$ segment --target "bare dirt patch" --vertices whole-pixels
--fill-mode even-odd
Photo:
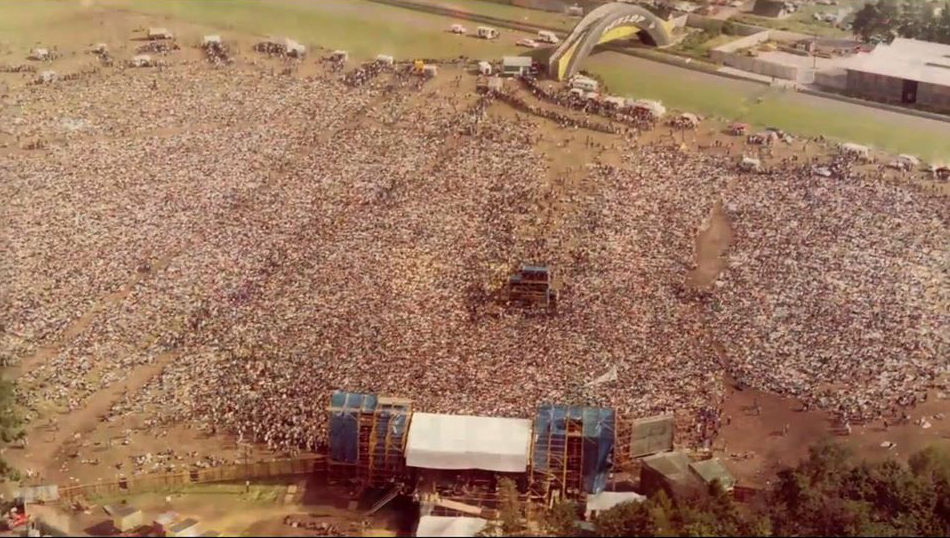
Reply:
[[[698,289],[705,289],[712,285],[720,273],[725,268],[727,261],[725,255],[732,240],[732,231],[730,222],[723,209],[722,201],[716,201],[711,209],[709,215],[700,228],[695,241],[695,253],[696,267],[687,275],[687,284]]]

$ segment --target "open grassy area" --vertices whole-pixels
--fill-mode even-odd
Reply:
[[[252,0],[209,1],[201,0],[167,1],[163,0],[107,0],[106,5],[119,6],[142,13],[165,15],[190,22],[251,33],[288,35],[306,44],[349,50],[355,57],[371,57],[382,52],[402,57],[423,56],[448,56],[484,54],[495,56],[515,50],[513,38],[487,42],[473,38],[456,36],[445,31],[448,26],[446,18],[359,0],[321,0],[317,2],[302,0],[281,0],[264,2]]]
[[[576,17],[570,17],[564,14],[523,8],[499,3],[488,0],[412,0],[416,2],[482,15],[561,28],[569,32],[580,19]]]
[[[263,36],[273,34],[291,37],[307,45],[347,49],[355,58],[368,58],[384,52],[400,57],[478,55],[493,57],[520,52],[515,43],[518,33],[502,29],[502,37],[492,42],[449,34],[446,30],[451,22],[448,18],[361,0],[219,0],[35,0],[27,2],[15,0],[0,0],[0,43],[24,46],[38,42],[50,45],[73,45],[73,43],[56,43],[56,32],[49,32],[50,23],[62,28],[62,23],[73,19],[77,25],[86,23],[87,15],[105,9],[120,10],[162,17],[157,23],[173,27],[176,20],[210,27],[225,32],[232,31]],[[492,7],[506,7],[488,4]]]
[[[945,160],[950,158],[950,124],[864,107],[739,80],[726,79],[715,75],[695,72],[608,52],[589,58],[586,67],[604,79],[612,94],[657,99],[676,109],[686,110],[730,120],[740,120],[759,127],[774,126],[802,136],[824,136],[845,141],[854,141],[893,152],[915,154],[930,160]]]
[[[18,45],[31,44],[40,39],[42,29],[55,21],[80,15],[82,11],[81,3],[62,0],[40,0],[27,2],[20,0],[0,0],[0,45]]]

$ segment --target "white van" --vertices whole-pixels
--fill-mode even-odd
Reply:
[[[393,65],[394,61],[394,60],[393,56],[381,54],[376,57],[376,61],[383,64],[388,65]]]
[[[487,76],[492,74],[492,67],[490,63],[486,61],[478,61],[478,69],[480,74]]]
[[[590,92],[597,91],[598,87],[597,81],[588,77],[582,76],[574,76],[571,81],[571,88],[575,88],[580,89],[586,92]]]
[[[461,34],[463,35],[467,33],[466,29],[463,25],[459,24],[452,24],[450,28],[450,32],[456,34]]]
[[[538,32],[537,40],[541,42],[552,44],[559,44],[559,39],[552,31],[542,30]]]
[[[481,26],[477,28],[477,37],[485,39],[493,39],[497,38],[499,34],[497,30],[490,27]]]

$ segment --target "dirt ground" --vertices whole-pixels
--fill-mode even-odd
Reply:
[[[31,425],[26,448],[5,448],[3,458],[44,482],[64,485],[109,480],[130,472],[132,457],[172,450],[180,457],[171,463],[181,467],[209,456],[230,463],[283,456],[253,447],[240,446],[234,437],[223,435],[210,436],[184,425],[151,426],[148,412],[113,423],[100,419],[112,404],[153,378],[173,356],[169,355],[153,364],[135,371],[121,384],[102,388],[85,406],[70,413],[52,413]],[[749,389],[737,390],[728,382],[723,428],[714,446],[744,483],[760,484],[780,466],[792,464],[807,452],[807,446],[831,435],[831,418],[821,411],[799,411],[799,402]],[[165,497],[130,500],[151,515],[170,509],[202,520],[212,529],[227,533],[291,534],[283,523],[283,516],[315,511],[298,505],[244,506],[241,500],[222,502],[220,496],[183,495],[166,502]],[[891,455],[902,458],[934,441],[946,443],[950,433],[950,420],[934,418],[950,412],[950,402],[933,393],[927,402],[910,411],[912,423],[883,429],[883,424],[855,426],[850,436],[837,437],[863,457]],[[620,166],[620,146],[628,141],[614,135],[567,133],[552,124],[536,145],[551,163],[549,177],[536,179],[546,182],[554,197],[564,189],[576,188],[583,165],[593,161]],[[49,65],[63,74],[95,66],[94,58],[82,51],[89,44],[105,40],[119,58],[128,58],[139,42],[129,40],[136,30],[163,21],[134,13],[116,11],[98,15],[90,26],[51,26],[50,31],[75,46],[61,47],[64,56]],[[709,216],[705,223],[696,222],[695,268],[690,275],[690,284],[700,288],[711,286],[724,266],[732,236],[732,225],[725,216],[722,205],[728,202],[728,191],[722,200],[708,200]],[[750,151],[737,138],[722,134],[723,124],[707,120],[697,132],[674,133],[664,126],[639,137],[638,144],[661,140],[682,141],[686,151],[728,152],[736,158]],[[450,85],[455,73],[447,68],[427,89],[427,94],[414,97],[408,106],[416,106],[429,97],[459,98],[460,107],[473,100],[474,79],[468,76],[459,90]],[[202,34],[217,31],[212,28],[175,21],[183,49],[171,55],[175,61],[201,58],[201,53],[191,45]],[[249,50],[258,36],[230,33],[225,37],[241,51],[236,68],[253,68],[252,63],[279,70],[281,63],[256,58]],[[541,234],[556,227],[568,208],[552,202],[539,219],[524,223],[523,234]],[[772,156],[763,156],[763,165],[793,155],[809,157],[824,151],[819,145],[798,143],[777,146]],[[4,375],[13,375],[49,357],[62,342],[51,344]],[[0,73],[0,88],[16,89],[29,82],[29,76]],[[0,53],[0,62],[11,62],[22,57],[29,44],[21,44]],[[96,313],[94,308],[64,333],[65,341],[79,333]],[[309,77],[322,72],[311,57],[292,76]],[[510,119],[517,114],[506,106],[494,105],[490,113],[497,119]],[[81,521],[92,528],[104,519],[100,509]],[[327,507],[327,521],[342,517],[337,508]],[[912,422],[926,416],[932,427],[926,430]],[[909,181],[896,172],[887,172],[894,181]],[[121,300],[122,289],[102,301]],[[879,446],[885,440],[897,444],[889,450]],[[13,142],[0,133],[0,144]],[[12,145],[0,151],[15,152],[20,150]],[[761,414],[750,411],[757,402]],[[1,119],[14,110],[0,111]],[[788,423],[787,435],[781,432]]]
[[[172,511],[180,519],[190,518],[198,521],[198,532],[215,531],[224,536],[315,536],[320,535],[307,527],[311,525],[328,525],[340,532],[350,535],[359,535],[371,529],[397,528],[393,515],[384,513],[364,524],[357,513],[326,498],[307,498],[305,480],[278,486],[255,487],[250,495],[245,493],[243,485],[205,486],[202,491],[166,494],[146,494],[88,504],[80,511],[60,506],[38,506],[33,508],[33,514],[51,522],[57,522],[71,534],[102,535],[117,534],[111,519],[105,510],[106,506],[128,505],[142,511],[144,525],[151,525],[159,515]],[[263,500],[255,499],[253,493],[265,493]]]
[[[903,411],[910,415],[910,421],[899,425],[879,421],[862,425],[853,425],[850,435],[843,435],[836,432],[839,426],[830,414],[819,410],[804,411],[799,401],[747,388],[739,391],[734,382],[727,379],[722,429],[714,444],[715,451],[744,485],[765,486],[778,470],[795,464],[808,453],[808,447],[822,441],[831,439],[848,447],[858,458],[877,459],[892,457],[904,461],[915,452],[934,444],[950,447],[950,394],[931,393],[925,403]],[[923,418],[932,426],[924,428],[915,422]],[[884,442],[895,443],[893,448],[881,447]]]

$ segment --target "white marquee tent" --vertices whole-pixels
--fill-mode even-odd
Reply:
[[[407,466],[434,469],[480,469],[501,472],[526,472],[531,441],[532,424],[530,420],[523,419],[434,414],[415,412],[410,423],[406,449]]]

